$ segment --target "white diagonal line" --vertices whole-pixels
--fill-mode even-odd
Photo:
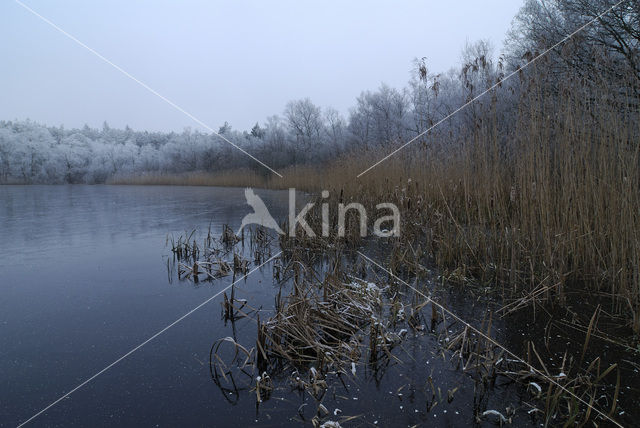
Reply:
[[[281,251],[276,254],[229,285],[188,312],[132,349],[128,352],[95,374],[72,389],[32,416],[18,425],[18,428],[30,422],[67,397],[93,380],[126,358],[186,318],[226,291],[230,288],[280,255],[283,252]]]
[[[272,168],[249,153],[222,135],[215,131],[209,126],[183,108],[173,102],[111,61],[64,30],[51,21],[34,10],[19,0],[15,0],[19,5],[76,43],[83,47],[108,64],[141,86],[167,103],[171,106],[191,119],[195,122],[240,151],[282,179],[283,176]]]
[[[451,113],[436,123],[407,142],[360,173],[356,178],[359,178],[363,175],[403,149],[410,144],[429,132],[479,99],[499,86],[504,82],[520,72],[559,46],[567,41],[599,19],[627,0],[621,0],[564,38],[560,41],[537,56],[523,66],[512,72],[492,86]]]
[[[395,278],[411,289],[425,298],[440,309],[450,315],[450,316],[474,331],[485,339],[504,351],[508,355],[525,365],[531,370],[543,377],[582,403],[593,409],[597,413],[617,426],[622,428],[623,426],[606,414],[600,411],[578,396],[573,392],[566,388],[550,377],[528,363],[516,354],[510,351],[505,347],[482,331],[476,328],[436,301],[394,274],[369,257],[365,255],[361,252],[357,251],[358,254],[371,263]]]

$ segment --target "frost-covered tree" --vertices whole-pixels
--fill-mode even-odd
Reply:
[[[225,121],[217,133],[277,170],[296,164],[327,162],[348,151],[377,150],[387,152],[421,134],[421,138],[403,152],[406,157],[432,156],[435,149],[455,154],[458,147],[482,135],[495,141],[492,156],[514,156],[511,146],[517,138],[516,123],[531,114],[543,117],[553,113],[566,82],[578,81],[584,88],[584,101],[591,108],[601,103],[638,103],[640,80],[638,72],[640,31],[638,2],[627,0],[558,49],[551,52],[535,65],[519,71],[509,82],[501,82],[504,77],[614,4],[614,0],[527,0],[514,22],[513,31],[501,56],[496,59],[491,46],[483,41],[467,44],[462,51],[460,67],[436,73],[428,69],[426,57],[414,62],[411,79],[406,88],[396,89],[383,84],[378,89],[362,91],[345,119],[336,109],[319,107],[307,98],[289,102],[280,115],[271,116],[248,131],[236,131]],[[0,183],[102,183],[115,176],[155,173],[213,172],[228,169],[261,167],[216,134],[186,129],[182,132],[139,132],[127,127],[118,130],[104,122],[101,128],[66,129],[62,127],[49,127],[28,121],[0,121]],[[609,98],[593,98],[589,89],[604,85]],[[490,88],[494,88],[479,99],[474,99]],[[474,100],[461,111],[457,109]]]
[[[640,79],[640,3],[636,0],[626,0],[610,10],[618,2],[614,0],[527,0],[515,19],[507,44],[507,59],[511,68],[516,68],[549,48],[588,23],[588,25],[559,48],[548,53],[545,57],[545,69],[557,79],[567,79],[568,73],[589,80],[597,79],[614,83],[623,81],[630,75],[635,77],[636,83],[633,87],[637,95]]]
[[[357,143],[363,145],[371,147],[375,146],[382,147],[403,142],[410,134],[410,122],[409,105],[407,97],[403,91],[399,91],[386,85],[382,84],[376,92],[366,91],[361,94],[356,101],[356,107],[351,110],[349,128]]]
[[[89,172],[89,166],[92,159],[91,140],[82,134],[75,133],[68,136],[64,137],[58,145],[58,154],[62,168],[58,173],[62,175],[66,183],[81,183],[85,181],[85,177]]]
[[[318,150],[314,145],[320,143],[324,128],[321,108],[313,104],[309,98],[289,102],[286,107],[284,113],[291,137],[291,142],[294,146],[293,154],[294,156],[294,161],[306,161],[310,150]]]
[[[340,150],[344,148],[347,130],[346,129],[346,122],[338,110],[331,107],[329,107],[324,110],[324,116],[326,139],[329,150]]]

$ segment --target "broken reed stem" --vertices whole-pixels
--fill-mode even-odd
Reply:
[[[561,384],[551,376],[531,343],[533,350],[545,372],[544,373],[511,351],[481,330],[473,326],[439,303],[402,279],[393,274],[388,270],[370,258],[358,251],[358,254],[382,270],[388,273],[415,292],[421,295],[433,304],[437,305],[441,310],[482,337],[493,345],[499,348],[508,355],[528,367],[528,369],[545,379],[549,384],[549,388],[555,387],[561,390],[565,393],[573,397],[578,401],[587,406],[589,413],[592,409],[602,417],[617,426],[622,428],[622,425],[616,421],[609,415],[593,407],[593,402],[589,403]]]

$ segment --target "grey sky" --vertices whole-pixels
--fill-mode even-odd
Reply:
[[[68,0],[62,1],[22,0],[29,6],[215,129],[226,120],[236,129],[248,129],[257,121],[263,122],[267,116],[281,113],[288,100],[309,97],[320,106],[333,106],[345,114],[361,91],[377,88],[382,81],[394,87],[406,85],[414,57],[427,57],[430,71],[445,71],[459,62],[460,51],[466,41],[489,39],[499,52],[511,20],[522,4],[522,0],[392,1],[209,1],[125,0],[102,1]],[[51,125],[100,127],[104,119],[113,127],[122,127],[127,124],[136,129],[181,131],[185,127],[199,128],[192,121],[30,13],[12,0],[0,2],[0,119],[31,119]]]

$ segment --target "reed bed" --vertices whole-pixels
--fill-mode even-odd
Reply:
[[[263,260],[276,243],[284,252],[273,267],[274,280],[281,285],[276,298],[274,315],[263,321],[256,317],[256,347],[246,348],[226,337],[224,345],[235,347],[236,365],[223,364],[212,350],[212,372],[229,375],[239,369],[259,402],[271,394],[275,373],[294,369],[290,384],[318,399],[318,426],[329,375],[355,373],[358,362],[374,366],[381,360],[394,360],[393,348],[402,342],[407,330],[438,335],[444,357],[473,378],[480,391],[486,391],[500,376],[523,386],[533,401],[529,412],[542,415],[540,421],[551,426],[561,420],[570,425],[613,420],[621,382],[618,363],[588,353],[592,341],[599,336],[597,322],[605,312],[640,335],[640,113],[629,105],[595,102],[607,98],[607,91],[561,90],[552,97],[540,82],[532,82],[519,105],[518,120],[509,132],[499,128],[496,111],[486,116],[468,137],[444,142],[431,136],[391,158],[359,178],[354,177],[390,150],[364,150],[320,166],[295,166],[282,171],[284,178],[252,176],[250,185],[279,189],[291,187],[311,191],[330,190],[329,205],[359,201],[374,213],[376,203],[393,202],[401,209],[401,236],[374,242],[392,276],[374,283],[364,280],[368,270],[356,262],[343,266],[345,249],[364,248],[373,241],[360,239],[357,226],[347,228],[347,237],[337,238],[335,209],[330,209],[330,236],[310,238],[299,231],[295,238],[281,236],[278,241],[260,229],[248,233],[253,261]],[[540,303],[566,307],[570,290],[609,298],[607,312],[599,306],[584,327],[570,322],[586,336],[581,350],[567,352],[561,363],[551,366],[533,342],[527,342],[525,357],[514,359],[496,339],[490,314],[478,329],[460,321],[429,299],[403,299],[393,275],[420,278],[428,274],[430,264],[437,266],[443,283],[476,284],[502,295],[504,302],[499,314],[504,316]],[[170,242],[183,261],[178,274],[193,281],[209,268],[211,280],[219,276],[219,260],[229,264],[228,274],[242,271],[242,252],[233,250],[247,239],[225,228],[219,240],[207,240],[200,248],[191,234]],[[224,295],[224,317],[232,320],[251,311],[246,302],[235,298]],[[477,409],[477,421],[493,420],[501,424],[511,422],[514,409],[496,410]],[[220,182],[242,185],[246,172],[228,172]],[[454,389],[445,396],[434,385],[431,406],[453,397]],[[320,210],[312,211],[307,219],[312,228],[319,231]],[[548,330],[535,335],[548,347]],[[598,401],[603,394],[611,398],[608,409]],[[424,313],[431,301],[430,326]],[[638,345],[624,341],[630,351]],[[623,343],[609,336],[609,343]]]
[[[601,312],[600,305],[590,318],[581,352],[567,351],[560,363],[550,364],[533,342],[526,342],[526,356],[517,357],[500,344],[496,336],[492,312],[487,312],[477,328],[453,314],[427,287],[410,285],[393,273],[386,277],[364,267],[346,251],[353,241],[333,235],[327,238],[277,238],[262,228],[249,228],[246,235],[237,236],[225,225],[219,237],[213,236],[210,229],[200,244],[194,231],[167,240],[183,272],[177,272],[180,279],[196,282],[203,276],[212,281],[224,275],[246,273],[250,254],[254,264],[266,258],[277,245],[283,251],[272,267],[276,294],[273,313],[266,321],[246,300],[236,298],[233,286],[229,297],[225,292],[222,304],[223,320],[234,322],[242,318],[251,318],[256,324],[255,347],[246,346],[229,337],[219,339],[212,345],[209,364],[212,377],[229,401],[243,392],[254,394],[258,404],[269,399],[277,388],[300,390],[315,398],[316,412],[311,424],[318,426],[327,421],[328,414],[323,402],[334,382],[344,382],[343,377],[356,377],[363,365],[374,371],[385,369],[390,363],[402,364],[402,344],[408,334],[435,336],[440,347],[434,353],[468,376],[474,383],[474,415],[478,423],[490,421],[503,425],[523,415],[522,407],[508,406],[504,409],[487,408],[484,399],[497,382],[515,382],[528,399],[526,411],[528,417],[548,425],[555,425],[558,421],[574,424],[613,422],[621,384],[618,364],[604,361],[601,357],[589,357],[587,352]],[[428,271],[420,265],[419,250],[402,251],[402,241],[388,242],[391,254],[398,254],[398,271],[410,277],[423,278]],[[432,392],[426,403],[428,413],[438,404],[453,401],[457,387],[443,391],[430,376],[425,382]],[[212,274],[212,266],[228,265],[223,274]],[[286,372],[291,374],[282,384]],[[412,268],[402,271],[404,265]]]
[[[559,422],[565,425],[585,425],[590,419],[595,423],[612,423],[619,426],[615,419],[615,414],[620,387],[620,373],[617,363],[607,364],[599,357],[594,358],[585,368],[583,358],[589,343],[589,334],[585,339],[582,356],[578,361],[566,351],[560,363],[555,365],[546,364],[532,341],[527,342],[527,352],[525,358],[515,358],[500,344],[493,337],[491,312],[483,321],[478,329],[450,318],[443,310],[440,314],[444,327],[439,330],[440,341],[449,354],[449,359],[458,368],[472,375],[476,382],[476,387],[486,391],[500,378],[508,378],[522,386],[536,404],[529,403],[528,415],[540,415],[545,426],[552,426]],[[504,414],[496,410],[488,410],[476,413],[477,422],[488,419],[496,420],[499,424],[510,423],[515,411],[509,407]],[[608,397],[607,408],[599,405],[597,397]]]
[[[294,188],[310,191],[330,190],[330,203],[357,201],[374,212],[377,202],[394,202],[402,211],[402,242],[429,256],[443,272],[493,285],[507,298],[519,301],[514,307],[521,308],[536,300],[562,304],[566,284],[579,285],[587,293],[609,293],[617,313],[624,314],[634,332],[640,334],[640,115],[634,102],[613,102],[610,89],[576,81],[561,88],[550,88],[543,80],[533,79],[521,83],[527,87],[518,104],[518,120],[505,130],[495,109],[473,120],[474,128],[456,139],[428,136],[403,150],[359,178],[355,176],[389,153],[394,147],[358,150],[323,165],[300,165],[281,170],[283,178],[263,175],[247,170],[163,176],[148,176],[114,179],[112,183],[238,186],[256,186],[277,189]]]
[[[176,236],[169,236],[166,242],[174,256],[179,280],[199,283],[204,280],[213,281],[227,275],[246,274],[249,263],[260,264],[278,244],[286,253],[275,260],[273,268],[274,283],[280,286],[275,301],[274,315],[263,322],[260,318],[261,311],[252,307],[247,300],[236,298],[236,287],[231,287],[230,295],[223,293],[222,312],[224,320],[233,323],[239,319],[248,317],[255,321],[257,328],[255,347],[246,347],[230,336],[216,340],[211,347],[209,365],[212,378],[230,402],[243,391],[254,393],[258,404],[269,399],[274,390],[284,385],[274,379],[284,372],[293,371],[285,386],[307,392],[315,398],[317,410],[311,422],[315,426],[339,427],[341,422],[329,420],[329,413],[322,402],[330,386],[329,376],[354,376],[363,354],[369,349],[368,362],[374,362],[392,358],[391,351],[407,332],[396,332],[396,322],[385,322],[386,290],[373,283],[344,272],[341,263],[319,264],[322,253],[310,254],[304,251],[301,243],[295,240],[285,244],[260,227],[247,229],[247,234],[235,235],[228,226],[223,226],[220,236],[212,236],[210,229],[202,240],[195,230]],[[343,423],[357,417],[343,416],[338,419]]]
[[[225,173],[209,184],[255,185],[277,189],[293,187],[309,191],[330,190],[330,203],[360,201],[373,213],[378,202],[393,202],[400,208],[402,216],[402,246],[430,257],[445,275],[476,280],[495,287],[504,297],[517,302],[511,307],[521,308],[534,301],[563,304],[565,286],[580,287],[587,293],[606,293],[611,297],[614,311],[625,316],[635,335],[640,334],[640,115],[634,103],[611,102],[611,90],[577,81],[564,88],[550,88],[543,82],[535,79],[522,83],[528,85],[518,105],[518,120],[507,129],[501,128],[498,113],[492,110],[474,122],[475,128],[463,137],[452,140],[428,136],[403,150],[359,178],[355,177],[394,148],[359,150],[323,165],[294,166],[281,171],[284,177],[248,175],[243,171]]]

